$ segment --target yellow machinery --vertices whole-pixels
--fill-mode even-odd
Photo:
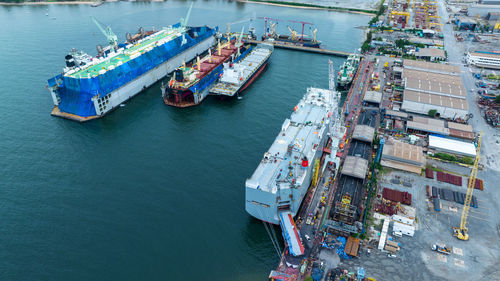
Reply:
[[[459,239],[465,241],[469,239],[468,230],[466,225],[467,221],[468,213],[470,208],[473,191],[474,191],[475,181],[477,173],[480,155],[481,139],[481,133],[480,131],[478,138],[476,152],[476,156],[473,168],[472,168],[469,180],[464,206],[462,213],[460,227],[453,227],[453,235]]]
[[[316,159],[315,161],[313,175],[313,179],[311,185],[312,187],[316,186],[319,174],[319,168],[320,163],[319,159]]]
[[[395,11],[391,11],[391,14],[390,12],[391,17],[394,15],[402,16],[406,16],[406,22],[405,22],[407,25],[410,15],[410,13],[408,12]]]

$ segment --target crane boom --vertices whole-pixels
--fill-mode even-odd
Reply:
[[[482,136],[480,131],[479,134],[477,144],[475,161],[470,175],[468,185],[464,206],[461,217],[460,227],[453,227],[454,232],[453,235],[454,236],[461,240],[468,240],[469,238],[467,224],[468,213],[470,208],[473,193],[476,179],[479,162],[480,154],[481,140]]]
[[[188,21],[190,17],[191,11],[193,6],[193,2],[191,2],[191,3],[186,16],[184,19],[182,17],[180,21],[181,21],[181,26],[184,30],[186,28]]]
[[[95,18],[92,15],[91,18],[93,21],[108,40],[108,44],[112,47],[115,47],[117,44],[118,39],[116,34],[114,34],[110,26],[106,26],[106,28],[104,28],[100,22]]]
[[[230,32],[230,28],[232,24],[233,25],[243,23],[250,21],[251,22],[255,20],[256,19],[255,12],[251,17],[243,19],[238,21],[227,23],[227,34],[231,33]]]

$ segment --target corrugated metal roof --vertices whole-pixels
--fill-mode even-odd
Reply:
[[[476,148],[474,144],[457,140],[440,137],[429,135],[429,148],[431,148],[442,151],[449,152],[454,154],[475,157],[476,155]]]
[[[356,126],[353,133],[353,139],[369,142],[371,143],[373,140],[375,129],[372,127],[365,125],[356,125]]]
[[[363,179],[365,178],[366,173],[368,169],[368,160],[364,159],[360,157],[352,156],[347,156],[344,162],[344,163],[341,174]]]
[[[380,103],[382,99],[382,93],[377,91],[366,91],[363,101],[368,102],[376,103]]]

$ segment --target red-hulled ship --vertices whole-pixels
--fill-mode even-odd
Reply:
[[[237,60],[242,56],[246,55],[248,46],[243,46],[241,39],[227,42],[223,44],[219,43],[217,47],[209,50],[207,55],[200,59],[199,57],[189,66],[183,66],[175,70],[174,74],[168,84],[162,86],[162,93],[164,104],[177,107],[188,107],[196,105],[202,102],[209,93],[209,89],[219,78],[223,72],[223,63],[225,62]]]

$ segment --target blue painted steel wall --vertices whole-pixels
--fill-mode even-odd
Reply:
[[[204,77],[197,83],[189,88],[189,90],[193,93],[200,92],[210,86],[217,81],[222,74],[223,72],[223,64],[220,64],[220,65],[213,69],[209,74]],[[253,47],[250,47],[246,50],[235,59],[234,62],[238,62],[249,54]]]
[[[197,44],[215,34],[216,30],[205,26],[201,27],[194,27],[189,31],[198,33],[198,37],[194,39],[187,32],[184,36],[187,42],[182,46],[183,37],[181,36],[160,46],[156,47],[150,51],[107,72],[94,78],[82,78],[62,77],[62,83],[59,87],[59,94],[61,101],[58,108],[63,112],[71,113],[80,116],[92,116],[97,114],[90,98],[98,94],[102,97],[123,86],[146,73],[156,67]],[[55,77],[48,80],[49,86],[54,80]],[[177,23],[174,27],[179,26]]]

